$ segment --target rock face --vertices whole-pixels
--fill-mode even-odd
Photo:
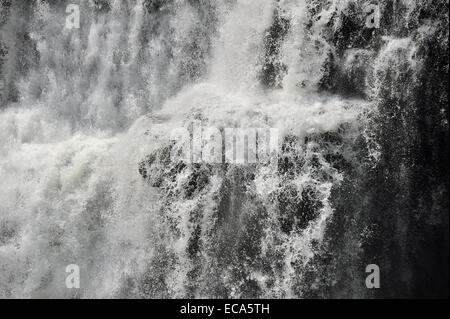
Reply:
[[[381,9],[381,27],[370,41],[364,44],[351,40],[345,45],[364,50],[362,60],[371,55],[370,68],[360,68],[364,62],[357,58],[352,68],[356,74],[344,72],[344,77],[358,80],[359,84],[350,85],[357,91],[364,93],[377,104],[378,112],[373,117],[374,124],[373,134],[380,156],[375,168],[365,167],[364,175],[350,173],[358,180],[348,184],[336,194],[339,209],[343,209],[351,215],[356,226],[366,225],[371,234],[362,245],[364,260],[379,260],[380,264],[385,264],[386,288],[373,294],[382,297],[397,297],[404,296],[419,297],[448,295],[448,288],[445,283],[448,279],[448,162],[448,89],[448,3],[442,2],[415,5],[410,9],[400,3],[387,2]],[[345,228],[349,220],[336,223]],[[361,83],[369,83],[366,90],[361,90]],[[345,62],[351,53],[344,53]],[[363,228],[356,232],[362,234]]]
[[[377,1],[186,0],[79,1],[82,20],[79,31],[64,29],[65,5],[57,1],[0,1],[0,222],[0,297],[251,298],[371,298],[448,297],[448,1],[399,0]],[[173,134],[178,128],[187,130],[188,145],[205,145],[193,128],[199,124],[202,139],[212,127],[225,141],[225,129],[258,129],[277,132],[276,159],[269,165],[257,151],[257,161],[240,163],[226,160],[227,143],[220,145],[222,161],[214,162],[178,157],[184,150]],[[65,265],[78,263],[86,286],[75,292],[63,288]],[[381,289],[367,289],[365,268],[371,263],[380,266]],[[251,135],[242,138],[248,160],[251,152]],[[254,145],[260,151],[260,139]]]

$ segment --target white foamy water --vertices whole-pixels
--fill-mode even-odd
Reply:
[[[239,0],[211,2],[199,10],[182,1],[175,1],[158,11],[147,14],[144,1],[112,1],[109,13],[96,13],[90,1],[81,1],[81,29],[65,30],[65,6],[51,7],[43,1],[34,6],[30,22],[31,40],[35,41],[40,61],[18,82],[19,100],[2,109],[0,115],[0,297],[148,297],[159,296],[180,297],[189,295],[190,270],[196,267],[186,252],[193,231],[188,213],[202,205],[203,242],[213,244],[216,235],[207,232],[216,228],[215,195],[219,192],[222,179],[217,175],[212,176],[208,190],[194,199],[173,198],[168,204],[164,192],[150,185],[139,173],[138,166],[145,156],[168,144],[171,130],[187,124],[197,113],[215,127],[260,127],[279,128],[282,137],[289,135],[302,139],[309,135],[336,131],[342,124],[356,123],[368,103],[317,92],[317,87],[329,46],[319,35],[320,22],[307,31],[306,1]],[[277,255],[281,264],[268,285],[268,274],[242,260],[242,266],[266,297],[296,297],[291,287],[301,278],[293,264],[306,264],[314,254],[311,243],[322,239],[327,220],[335,213],[329,201],[331,188],[342,180],[341,173],[329,166],[313,144],[305,144],[302,150],[305,162],[318,157],[320,169],[306,165],[289,183],[300,192],[312,188],[320,205],[319,214],[301,231],[280,234],[273,194],[280,192],[280,176],[265,177],[262,171],[256,171],[254,194],[270,213],[261,238],[261,257]],[[288,67],[280,89],[263,89],[258,78],[264,55],[264,36],[271,25],[276,5],[291,22],[291,27],[281,48],[279,59]],[[162,245],[166,252],[168,266],[164,285],[143,290],[146,276],[160,260]],[[80,291],[65,288],[65,266],[76,263],[81,269]],[[240,297],[239,283],[229,278],[231,270],[224,265],[220,278],[232,297]],[[211,296],[211,291],[200,283],[191,295],[199,297]],[[176,232],[169,230],[162,218],[166,211],[175,221]],[[203,257],[210,262],[214,258],[210,250]],[[182,184],[184,176],[180,174],[174,182]],[[8,25],[1,32],[5,35],[12,26]],[[198,278],[208,275],[204,268]],[[351,140],[353,132],[345,136]]]

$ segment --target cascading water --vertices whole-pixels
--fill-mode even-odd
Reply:
[[[229,297],[233,298],[364,297],[448,296],[442,283],[448,276],[448,92],[448,1],[390,1],[380,5],[381,19],[378,30],[365,27],[367,1],[269,0],[137,0],[121,1],[79,0],[80,29],[65,28],[67,3],[46,0],[24,2],[0,1],[0,297],[131,298]],[[172,159],[171,132],[180,127],[192,127],[195,123],[220,128],[255,128],[278,129],[279,135],[277,170],[268,174],[266,164],[189,164]],[[365,288],[365,265],[378,263],[387,281],[379,291]],[[79,265],[80,289],[67,289],[65,281],[68,264]]]

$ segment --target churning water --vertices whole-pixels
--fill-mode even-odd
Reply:
[[[80,28],[66,28],[66,2],[1,0],[0,5],[0,267],[0,297],[124,297],[128,298],[229,297],[366,297],[375,294],[364,286],[365,265],[374,263],[385,269],[398,288],[381,293],[386,296],[416,296],[421,276],[406,264],[433,259],[432,274],[448,259],[448,220],[446,216],[448,181],[436,179],[418,195],[411,196],[415,183],[423,185],[423,180],[414,176],[418,155],[413,154],[418,139],[441,145],[429,157],[442,165],[426,174],[448,176],[448,149],[440,143],[448,129],[447,92],[435,82],[437,77],[448,72],[448,61],[429,66],[425,57],[447,38],[448,3],[404,0],[381,5],[380,29],[366,27],[365,1],[318,0],[191,0],[72,1],[80,8]],[[279,130],[279,151],[277,173],[268,175],[264,165],[219,165],[179,163],[168,158],[172,146],[170,135],[175,128],[187,127],[196,121],[219,128],[274,128]],[[68,264],[78,264],[80,271],[80,289],[67,289],[65,281]],[[441,242],[443,254],[420,256],[422,244]],[[427,125],[435,130],[422,138],[420,118],[432,113]],[[438,239],[422,238],[434,226]],[[442,60],[449,53],[446,44],[441,44]],[[409,256],[409,249],[419,250],[417,260]],[[432,95],[417,96],[424,86]],[[443,294],[439,284],[429,294]],[[414,204],[402,197],[423,198]],[[432,111],[420,111],[423,104]],[[430,106],[431,97],[439,102]],[[389,244],[379,243],[389,237]]]

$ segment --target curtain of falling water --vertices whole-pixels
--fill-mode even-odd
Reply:
[[[418,55],[423,42],[441,30],[438,17],[433,24],[417,18],[420,8],[430,6],[419,1],[399,1],[394,9],[393,21],[375,36],[347,34],[349,29],[364,33],[364,1],[265,0],[191,1],[170,0],[102,1],[76,1],[80,9],[80,29],[66,29],[66,2],[1,0],[0,5],[0,297],[261,297],[364,296],[367,292],[356,284],[362,274],[354,275],[370,225],[361,225],[339,249],[348,268],[338,265],[323,266],[329,242],[326,225],[349,214],[358,219],[358,207],[342,206],[334,194],[363,168],[376,166],[382,150],[373,130],[366,128],[383,106],[381,96],[402,102],[401,91],[385,92],[394,77],[410,77],[413,84],[421,67]],[[277,175],[267,177],[262,168],[184,168],[180,171],[173,170],[176,163],[160,166],[147,163],[149,171],[163,178],[162,184],[156,187],[151,177],[139,175],[138,166],[150,154],[158,157],[168,144],[169,131],[199,116],[217,127],[269,127],[279,129],[282,154]],[[65,288],[66,265],[80,266],[80,289],[72,290]],[[206,185],[195,184],[193,195],[186,195],[187,184],[205,175]],[[147,113],[160,113],[163,124],[149,118]],[[333,285],[343,287],[341,293],[334,292]]]

